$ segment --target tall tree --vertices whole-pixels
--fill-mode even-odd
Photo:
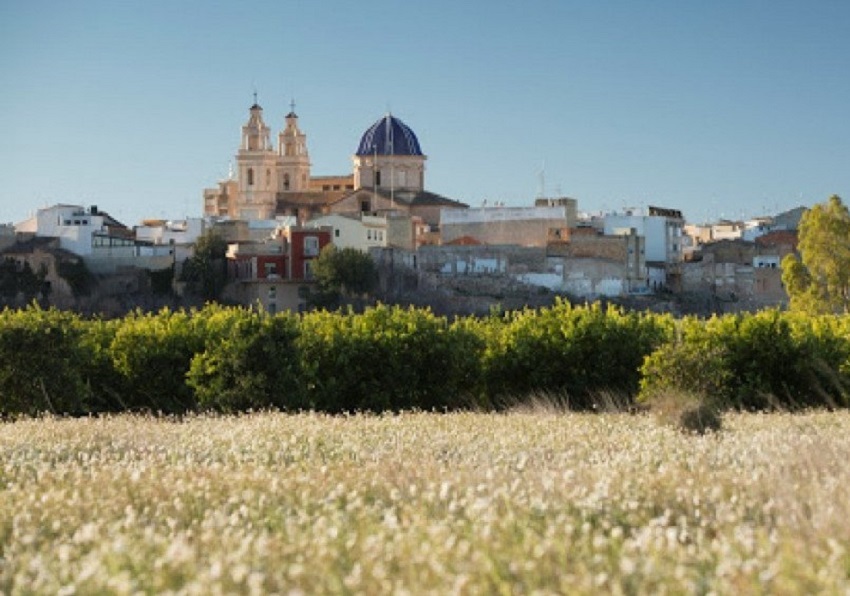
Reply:
[[[309,301],[313,306],[331,308],[337,306],[345,300],[369,294],[374,288],[377,282],[377,270],[370,255],[353,248],[344,248],[340,249],[328,244],[322,251],[319,256],[313,263],[312,271],[318,287],[310,294]]]
[[[227,242],[220,236],[211,230],[199,237],[195,244],[193,256],[185,261],[183,268],[181,279],[186,282],[190,291],[207,301],[214,301],[219,299],[226,282],[226,262]]]
[[[800,221],[798,251],[800,255],[787,255],[782,262],[782,280],[790,297],[792,309],[813,313],[850,313],[850,211],[838,195],[833,195],[827,202],[816,205],[805,213]]]

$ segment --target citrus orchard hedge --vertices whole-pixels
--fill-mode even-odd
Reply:
[[[545,396],[580,410],[593,410],[604,402],[630,406],[669,389],[696,393],[726,407],[753,409],[847,406],[850,383],[850,318],[842,316],[813,317],[771,310],[754,314],[721,316],[705,320],[624,311],[599,305],[575,306],[562,300],[549,308],[450,320],[424,309],[377,306],[362,313],[317,311],[305,314],[272,314],[244,308],[209,306],[199,310],[134,313],[120,320],[87,319],[72,313],[36,307],[0,311],[0,416],[130,411],[176,414],[199,411],[239,412],[259,409],[348,411],[496,409]]]
[[[829,315],[815,316],[769,310],[752,314],[727,315],[706,320],[687,318],[677,321],[674,337],[647,357],[642,368],[640,399],[651,399],[652,395],[667,389],[687,391],[701,395],[721,406],[747,410],[782,409],[798,409],[808,407],[847,407],[850,384],[850,317]]]

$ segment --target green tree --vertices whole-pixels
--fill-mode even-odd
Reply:
[[[215,301],[219,299],[226,283],[226,261],[227,243],[223,238],[213,231],[209,230],[199,237],[195,245],[194,255],[185,261],[181,277],[182,281],[187,282],[188,290],[206,301]]]
[[[377,270],[371,256],[354,248],[345,248],[339,249],[332,245],[328,245],[323,249],[318,258],[314,261],[312,270],[316,284],[316,289],[310,293],[309,302],[314,306],[331,308],[337,306],[343,301],[354,297],[366,295],[372,292],[377,282]]]
[[[47,293],[47,287],[45,281],[47,273],[46,268],[41,267],[38,273],[34,272],[29,263],[25,261],[21,266],[14,258],[7,257],[0,264],[0,297],[10,301],[21,295],[24,302],[29,302]]]
[[[785,257],[782,262],[782,280],[790,297],[792,309],[813,313],[845,313],[850,311],[850,212],[838,195],[834,195],[825,203],[817,204],[803,215],[799,228],[798,256],[793,254]]]
[[[85,264],[82,259],[78,258],[61,259],[58,265],[58,273],[70,286],[74,296],[86,296],[90,294],[92,289],[96,284],[96,279]]]

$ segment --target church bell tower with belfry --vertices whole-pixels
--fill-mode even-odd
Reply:
[[[298,117],[295,112],[295,103],[293,100],[290,104],[290,110],[285,119],[285,128],[278,134],[277,165],[277,192],[303,192],[308,190],[310,177],[310,164],[306,141],[306,135],[298,128]]]
[[[270,130],[263,120],[262,109],[257,102],[257,96],[255,91],[254,102],[249,111],[249,120],[242,128],[242,139],[236,158],[238,173],[238,202],[237,207],[238,217],[245,219],[266,219],[274,217],[276,205],[276,194],[278,186],[277,175],[277,156],[270,142]]]

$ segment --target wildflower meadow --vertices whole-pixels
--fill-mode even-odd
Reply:
[[[644,413],[578,414],[538,405],[496,413],[475,412],[350,415],[255,413],[238,416],[198,415],[176,418],[121,414],[89,418],[28,418],[2,424],[0,434],[0,594],[272,594],[362,593],[505,594],[511,593],[634,594],[846,593],[850,588],[850,470],[850,412],[726,414],[722,431],[689,435]]]

